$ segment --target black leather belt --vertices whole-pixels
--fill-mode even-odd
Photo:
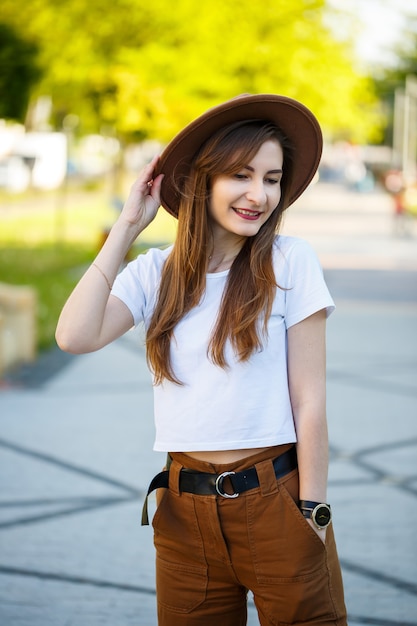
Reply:
[[[182,492],[192,493],[198,495],[217,495],[227,498],[236,498],[242,493],[259,486],[259,480],[255,466],[239,472],[224,472],[219,474],[199,472],[185,468],[181,470],[179,478],[179,490]],[[273,461],[276,479],[282,477],[297,468],[297,459],[295,445]],[[147,501],[148,497],[155,489],[162,488],[168,488],[169,484],[169,470],[161,472],[154,477],[149,486],[142,512],[142,525],[148,525]],[[225,491],[224,486],[225,479],[229,480],[233,492]]]

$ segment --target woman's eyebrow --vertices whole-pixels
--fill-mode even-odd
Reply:
[[[283,173],[283,170],[281,169],[273,169],[268,171],[265,173],[270,174],[274,173],[276,174]],[[248,165],[243,167],[245,168],[243,169],[247,169],[252,172],[256,171],[254,169],[254,168]]]

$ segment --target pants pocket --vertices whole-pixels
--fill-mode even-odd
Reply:
[[[257,582],[257,589],[255,593],[255,602],[266,615],[272,624],[285,624],[336,621],[337,617],[331,582],[332,574],[328,568],[327,550],[325,545],[306,521],[295,503],[293,493],[294,487],[291,483],[298,480],[297,474],[287,480],[289,490],[281,482],[278,493],[263,497],[259,494],[247,499],[248,526],[254,570]],[[343,590],[339,589],[338,593],[343,596]]]
[[[303,517],[292,497],[282,482],[278,492],[264,497],[259,494],[255,494],[247,498],[248,529],[254,566],[258,582],[271,583],[285,582],[313,577],[325,567],[325,547],[323,543]],[[298,478],[297,473],[292,480],[297,482]]]
[[[153,518],[154,538],[154,543],[156,550],[156,585],[158,607],[162,607],[170,612],[183,613],[188,613],[194,610],[205,601],[207,590],[207,569],[202,540],[195,512],[193,497],[188,494],[174,495],[168,488],[165,492]]]
[[[157,555],[156,562],[156,585],[158,605],[167,609],[171,612],[180,613],[188,613],[194,610],[205,601],[207,588],[207,572],[206,568],[199,566],[185,565],[166,561],[161,557]]]

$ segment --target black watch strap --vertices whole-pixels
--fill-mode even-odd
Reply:
[[[305,500],[300,500],[299,503],[299,507],[302,511],[303,509],[312,511],[313,510],[318,506],[326,503],[313,501]],[[330,508],[329,504],[326,505]]]

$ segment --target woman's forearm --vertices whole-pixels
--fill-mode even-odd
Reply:
[[[326,418],[324,412],[321,414],[315,414],[306,410],[304,414],[300,415],[296,418],[297,432],[297,451],[299,471],[299,496],[301,500],[307,500],[319,502],[326,502],[327,494],[328,464],[328,439]]]

